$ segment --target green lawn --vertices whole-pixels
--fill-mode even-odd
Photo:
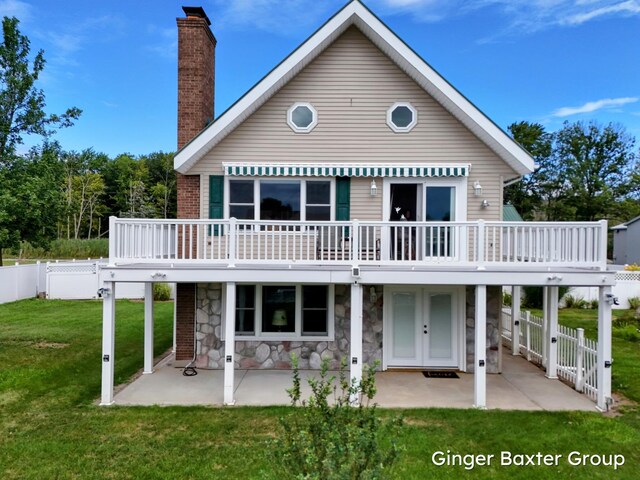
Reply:
[[[291,412],[290,408],[130,408],[94,406],[100,387],[101,303],[96,301],[76,302],[29,300],[0,306],[0,475],[1,479],[48,478],[215,479],[281,478],[274,470],[272,441],[278,430],[278,418]],[[400,479],[444,478],[636,478],[640,462],[640,410],[628,407],[617,418],[582,412],[540,413],[436,409],[404,410],[405,423],[398,441],[405,449],[391,476]],[[123,382],[142,366],[143,303],[119,301],[117,305],[116,347],[116,382]],[[430,455],[439,450],[462,454],[498,454],[502,450],[533,455],[538,452],[565,455],[558,466],[510,467],[495,465],[466,470],[461,466],[434,466]],[[640,401],[637,373],[639,343],[614,337],[614,349],[616,382],[632,400]],[[574,450],[590,454],[624,454],[627,463],[615,473],[608,467],[570,466],[565,456]],[[173,304],[163,303],[156,305],[156,352],[169,348],[171,341]]]

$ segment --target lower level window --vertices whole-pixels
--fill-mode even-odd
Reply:
[[[333,297],[333,286],[323,285],[236,285],[236,316],[235,327],[237,336],[290,337],[328,337],[332,331],[331,317]]]

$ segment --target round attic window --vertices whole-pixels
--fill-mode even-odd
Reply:
[[[317,125],[317,113],[314,107],[309,103],[297,102],[288,109],[287,120],[290,127],[293,130],[298,133],[308,133]]]
[[[417,123],[417,111],[410,103],[404,102],[397,102],[387,112],[387,123],[391,129],[397,132],[410,132]]]

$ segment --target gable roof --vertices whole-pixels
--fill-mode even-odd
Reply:
[[[638,221],[640,221],[640,216],[638,216],[624,223],[611,227],[611,230],[626,230],[628,226]]]
[[[347,4],[225,112],[180,150],[174,158],[174,168],[181,173],[186,173],[209,151],[272,97],[351,26],[355,26],[402,70],[519,174],[523,175],[534,171],[534,160],[520,145],[485,115],[440,75],[358,0]]]
[[[515,207],[511,204],[504,204],[503,207],[503,216],[502,220],[506,222],[519,222],[523,221],[523,219]]]

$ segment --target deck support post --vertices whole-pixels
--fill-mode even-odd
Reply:
[[[236,298],[236,286],[235,282],[229,282],[226,284],[225,305],[225,315],[224,319],[225,325],[225,342],[224,351],[225,355],[224,370],[224,405],[235,405],[234,390],[235,356],[235,320]]]
[[[115,337],[115,282],[104,282],[102,289],[103,305],[103,323],[102,346],[102,367],[101,406],[106,406],[114,404],[113,398]]]
[[[482,409],[486,409],[486,314],[487,302],[486,285],[476,285],[475,292],[475,333],[474,358],[475,362],[474,371],[474,407]]]
[[[544,286],[543,291],[542,323],[541,356],[541,360],[542,366],[546,368],[547,364],[548,344],[547,340],[548,332],[548,326],[549,320],[548,316],[549,306],[548,302],[549,296],[548,287]]]
[[[350,300],[351,304],[350,331],[350,378],[352,386],[359,386],[362,379],[362,367],[363,317],[363,290],[362,285],[357,282],[351,283],[351,296]],[[353,394],[349,400],[352,405],[357,406],[360,400],[359,395]]]
[[[544,340],[547,344],[547,359],[546,372],[545,376],[550,379],[557,379],[557,363],[558,341],[558,306],[559,286],[551,286],[547,288],[547,325],[547,335]]]
[[[520,333],[521,299],[521,286],[513,286],[512,289],[511,321],[512,343],[512,355],[520,355]]]
[[[611,392],[611,367],[612,363],[611,352],[611,336],[612,304],[614,300],[610,286],[599,287],[598,322],[597,366],[597,395],[596,397],[597,409],[601,411],[607,411],[612,401]]]
[[[149,374],[153,373],[154,345],[154,315],[153,292],[153,283],[146,281],[145,286],[144,326],[144,363],[143,374]]]

